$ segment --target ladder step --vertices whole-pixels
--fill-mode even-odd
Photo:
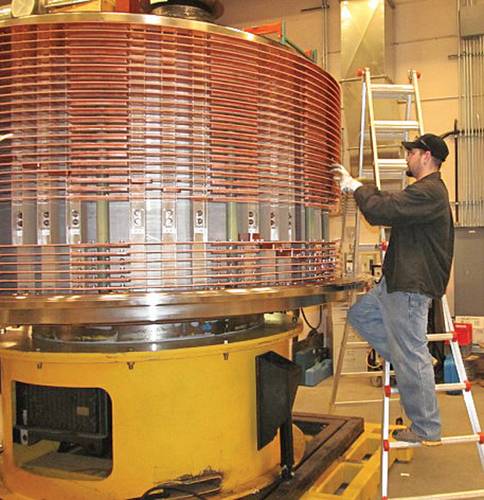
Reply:
[[[457,383],[448,383],[436,384],[435,387],[436,392],[443,392],[450,391],[465,390],[468,386],[464,383],[459,382]],[[399,394],[398,388],[393,388],[392,386],[391,390],[391,394]]]
[[[405,159],[403,158],[390,159],[384,158],[380,158],[376,161],[378,161],[378,165],[380,172],[384,171],[388,169],[406,169],[407,167],[407,163]]]
[[[480,436],[477,434],[470,435],[456,436],[442,437],[442,445],[452,444],[471,443],[480,442]],[[391,449],[412,448],[421,447],[423,443],[411,443],[400,441],[390,441],[389,444]]]
[[[347,347],[358,348],[369,348],[370,346],[368,342],[364,341],[350,341],[346,343]]]
[[[436,384],[435,388],[437,392],[442,392],[459,390],[463,390],[467,389],[467,385],[464,383],[457,382],[459,383],[448,383]]]
[[[358,245],[358,247],[359,250],[365,252],[379,251],[379,245],[377,244],[362,244]]]
[[[447,340],[452,340],[454,335],[455,334],[451,333],[447,332],[448,333],[438,333],[428,334],[427,337],[427,341],[431,342]]]
[[[419,130],[419,122],[414,120],[375,120],[374,123],[375,129],[378,131],[400,131]]]
[[[401,158],[379,158],[377,161],[378,170],[380,174],[381,181],[390,180],[395,180],[393,179],[401,180],[405,170],[407,169],[407,164],[405,159]],[[374,171],[373,167],[364,167],[362,173],[363,177],[373,179],[374,175]]]
[[[409,140],[409,135],[413,135],[418,133],[418,129],[412,128],[407,129],[409,130],[403,130],[400,128],[381,128],[376,130],[376,139],[378,143],[377,147],[379,151],[383,151],[385,145],[378,141],[397,141],[396,147],[393,143],[385,149],[395,152],[398,154],[400,153],[401,143],[402,140]],[[371,142],[371,135],[369,132],[365,132],[364,135],[365,140]],[[400,120],[396,123],[403,123]],[[410,132],[414,130],[414,133]]]
[[[450,493],[444,493],[429,495],[406,497],[391,497],[391,500],[446,500],[469,499],[484,498],[484,488],[479,490],[473,490],[465,491]]]
[[[366,377],[370,378],[374,377],[383,376],[384,374],[385,373],[381,370],[377,370],[373,371],[369,371],[351,372],[343,372],[340,374],[341,376],[352,377]],[[390,375],[394,375],[394,371],[390,369]]]
[[[397,99],[401,99],[415,94],[414,87],[410,84],[372,84],[371,86],[372,96],[375,98]]]
[[[434,334],[427,334],[427,341],[431,342],[448,340],[452,340],[454,334],[450,333],[438,333]],[[347,342],[347,346],[358,347],[370,347],[367,341],[353,341],[351,342]],[[378,247],[374,245],[367,245],[369,246],[360,245],[359,248],[361,250],[365,250],[369,251],[378,249]]]
[[[366,404],[377,403],[382,404],[383,400],[381,397],[380,399],[358,400],[338,401],[334,402],[334,406],[352,406],[362,404]],[[399,401],[399,399],[390,399],[389,401],[390,403]]]
[[[401,181],[404,174],[404,169],[389,168],[391,169],[380,169],[380,180],[381,182],[397,180]],[[367,169],[363,169],[361,178],[373,180],[374,178],[374,174],[373,169]]]

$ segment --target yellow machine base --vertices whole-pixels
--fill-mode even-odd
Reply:
[[[340,459],[330,466],[303,497],[304,500],[370,500],[378,497],[380,482],[381,425],[376,424],[365,424],[365,431],[343,455]],[[410,462],[413,457],[413,448],[391,450],[389,458],[390,467],[396,460],[402,462]],[[391,430],[398,428],[398,426],[393,426]]]
[[[256,392],[256,357],[271,350],[288,359],[291,340],[298,331],[298,326],[284,331],[276,321],[273,335],[233,343],[164,350],[155,352],[83,353],[46,353],[4,349],[0,351],[1,362],[3,421],[5,426],[4,447],[0,465],[2,480],[6,488],[16,496],[0,492],[1,499],[18,498],[61,500],[117,500],[140,497],[151,486],[188,478],[223,477],[223,483],[216,489],[223,498],[239,498],[274,482],[278,477],[280,466],[279,438],[275,439],[261,449],[257,449]],[[12,424],[15,420],[14,410],[15,386],[17,382],[46,386],[69,388],[100,388],[106,392],[112,402],[112,459],[57,453],[58,442],[44,440],[25,447],[13,441]],[[295,433],[295,459],[300,460],[304,451],[304,440]],[[266,328],[272,333],[270,323]]]
[[[364,431],[343,454],[332,463],[326,471],[319,476],[310,490],[302,497],[307,500],[316,499],[328,499],[367,500],[377,498],[378,493],[380,470],[380,427],[375,424],[367,424]],[[393,450],[390,459],[391,464],[396,460],[407,462],[411,460],[413,455],[413,450]],[[0,498],[7,500],[32,500],[33,497],[26,497],[17,493],[13,494],[3,487],[0,482]],[[234,500],[241,497],[240,493],[233,495],[215,496],[227,500]],[[295,415],[296,421],[304,417],[304,413]],[[299,435],[296,439],[296,448],[300,448]],[[336,417],[322,416],[323,419],[336,419]],[[253,492],[258,491],[255,483]],[[296,497],[301,498],[300,494]]]

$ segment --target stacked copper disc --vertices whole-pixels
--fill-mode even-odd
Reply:
[[[0,143],[0,293],[92,293],[116,291],[150,291],[286,285],[332,281],[337,271],[336,244],[328,240],[326,214],[334,206],[338,194],[328,167],[339,158],[340,143],[340,94],[335,80],[302,56],[250,34],[204,23],[136,15],[72,15],[66,14],[3,22],[0,26],[0,133],[13,132],[13,138]]]

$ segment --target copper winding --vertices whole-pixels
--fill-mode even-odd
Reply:
[[[0,248],[0,292],[5,293],[52,293],[56,291],[101,292],[281,285],[332,281],[339,271],[338,244],[315,238],[297,240],[296,234],[267,242],[252,232],[253,241],[208,241],[189,241],[175,234],[172,241],[143,241],[92,241],[79,229],[76,243],[67,242],[72,227],[67,220],[72,210],[81,213],[82,225],[87,225],[86,207],[121,202],[135,210],[157,203],[230,204],[332,210],[340,196],[328,167],[340,157],[340,90],[334,79],[305,59],[284,49],[223,34],[166,26],[108,22],[62,22],[6,26],[0,27],[0,132],[13,132],[15,137],[0,144],[0,202],[11,207],[10,240],[3,239]],[[64,223],[64,228],[39,225],[43,214],[57,216],[52,224]],[[29,233],[24,230],[26,217],[36,217]]]

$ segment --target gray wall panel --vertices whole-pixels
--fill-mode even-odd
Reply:
[[[455,247],[455,315],[484,316],[484,228],[456,228]]]

